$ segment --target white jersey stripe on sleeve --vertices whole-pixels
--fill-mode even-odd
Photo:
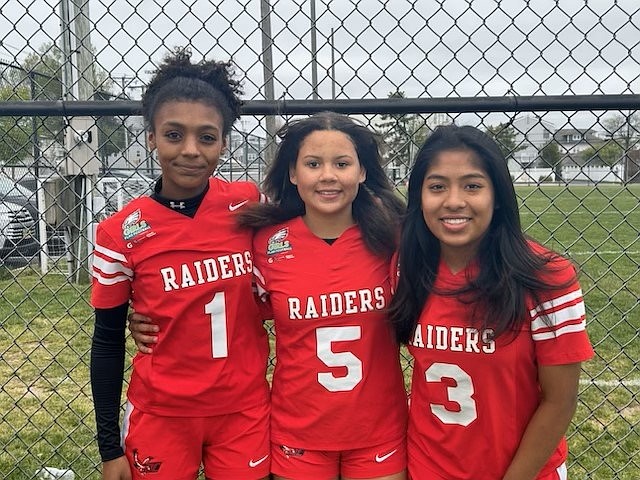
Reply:
[[[539,313],[541,313],[547,310],[551,310],[556,307],[582,297],[582,292],[580,288],[567,294],[561,296],[542,303],[535,308],[530,311],[531,316],[534,317]]]
[[[118,252],[109,249],[98,244],[95,247],[95,251],[105,256],[121,262],[125,262],[127,261],[126,257],[122,254]]]
[[[106,274],[115,274],[122,273],[126,275],[131,279],[133,276],[133,271],[129,268],[125,266],[118,262],[111,262],[104,259],[94,254],[93,262],[93,266],[97,269]]]
[[[584,320],[578,324],[570,324],[555,330],[532,334],[532,339],[535,341],[548,340],[548,339],[560,337],[561,335],[578,332],[584,331],[586,327],[586,323]]]
[[[573,305],[569,305],[559,310],[546,313],[532,321],[531,326],[531,330],[534,332],[538,330],[557,327],[569,321],[574,321],[584,319],[586,315],[585,306],[583,300]]]
[[[128,282],[132,279],[129,277],[124,275],[120,275],[113,277],[105,277],[101,275],[95,269],[92,273],[92,276],[97,279],[98,282],[103,285],[108,286],[123,282]]]

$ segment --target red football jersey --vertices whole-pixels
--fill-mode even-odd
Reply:
[[[299,216],[280,225],[266,228],[257,233],[254,243],[256,273],[259,293],[269,297],[273,310],[276,335],[276,363],[272,385],[272,440],[290,447],[318,450],[341,450],[361,448],[401,438],[406,434],[407,401],[399,359],[399,350],[385,311],[390,300],[389,263],[371,253],[365,245],[358,226],[350,227],[331,245],[311,233]]]
[[[265,377],[268,354],[268,342],[252,289],[253,268],[252,231],[237,229],[234,217],[237,209],[261,197],[254,184],[211,179],[209,189],[193,218],[181,214],[147,197],[135,199],[122,210],[100,223],[97,230],[93,264],[92,304],[96,308],[111,308],[131,300],[133,310],[149,317],[161,328],[153,355],[137,354],[133,361],[133,370],[127,395],[130,401],[140,410],[158,415],[177,416],[210,416],[236,412],[268,401],[268,386]]]
[[[585,310],[581,290],[577,282],[564,289],[541,293],[539,304],[528,301],[529,319],[511,344],[506,336],[493,340],[489,332],[470,327],[470,305],[459,301],[453,296],[432,295],[428,298],[408,349],[415,358],[410,407],[408,438],[409,470],[412,480],[493,480],[502,478],[513,457],[529,421],[539,404],[540,387],[537,381],[537,365],[558,365],[586,361],[594,355],[585,328]],[[458,288],[464,284],[466,276],[473,275],[473,266],[454,275],[445,264],[441,262],[435,287],[447,289]],[[565,461],[567,454],[566,440],[564,438],[541,471],[541,475],[550,473]],[[568,261],[559,258],[557,265],[562,268],[553,274],[559,286],[567,282],[576,274]],[[540,318],[546,314],[549,326]]]

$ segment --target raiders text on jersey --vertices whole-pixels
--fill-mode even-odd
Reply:
[[[251,253],[247,251],[199,260],[182,264],[176,267],[172,266],[161,268],[160,271],[165,291],[180,289],[211,282],[252,273],[253,269],[253,263]]]
[[[329,293],[311,296],[305,298],[291,297],[288,298],[289,316],[290,320],[301,319],[306,319],[323,318],[331,316],[353,314],[384,309],[386,306],[385,294],[382,286],[377,286],[372,289],[364,288],[365,289]]]
[[[439,350],[448,350],[456,352],[479,353],[490,354],[495,352],[495,342],[492,329],[485,329],[480,332],[478,329],[470,327],[444,326],[436,325],[423,325],[419,323],[416,328],[413,339],[409,344],[415,347]]]

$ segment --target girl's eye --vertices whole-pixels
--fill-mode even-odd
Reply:
[[[444,185],[440,184],[432,184],[427,186],[428,190],[436,192],[444,189]]]
[[[201,136],[201,138],[203,142],[208,143],[215,143],[217,140],[217,138],[213,135],[206,134]]]
[[[347,162],[337,162],[337,164],[336,164],[338,168],[345,168],[350,164]]]
[[[165,132],[165,137],[172,141],[179,140],[181,137],[180,133],[176,131]]]
[[[482,188],[482,185],[476,184],[468,184],[466,188],[470,190],[477,190]]]
[[[309,167],[312,168],[317,168],[319,166],[319,162],[315,161],[309,161],[305,164]]]

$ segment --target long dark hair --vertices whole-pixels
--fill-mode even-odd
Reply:
[[[377,136],[366,125],[344,115],[333,112],[321,112],[309,117],[289,122],[279,130],[278,135],[281,140],[276,154],[263,183],[263,189],[273,204],[254,205],[242,211],[237,218],[241,226],[259,228],[280,223],[305,213],[305,207],[296,186],[290,182],[289,171],[296,163],[301,144],[307,136],[316,131],[333,130],[346,134],[353,142],[360,164],[366,171],[366,180],[361,184],[353,204],[353,218],[360,228],[367,247],[374,253],[389,256],[396,250],[400,219],[404,211],[404,205],[384,171]]]
[[[480,328],[492,328],[495,338],[506,332],[515,334],[526,320],[526,301],[528,294],[537,299],[536,292],[546,289],[560,288],[540,280],[540,273],[551,268],[550,262],[558,257],[556,253],[538,254],[534,252],[521,228],[516,194],[507,166],[507,162],[494,140],[476,127],[448,125],[436,128],[418,152],[409,180],[407,213],[403,224],[399,252],[399,277],[396,292],[390,306],[391,317],[399,341],[406,343],[412,336],[427,298],[433,293],[456,295],[463,301],[473,306],[472,324]],[[464,150],[472,152],[492,182],[494,193],[494,211],[491,223],[479,246],[476,259],[479,267],[478,275],[459,291],[435,292],[434,287],[440,260],[440,242],[426,226],[421,206],[423,180],[434,159],[442,152],[449,150]]]
[[[234,72],[231,62],[209,61],[202,61],[196,64],[191,62],[191,52],[186,48],[177,48],[171,53],[164,57],[163,61],[154,74],[142,98],[142,112],[147,128],[153,131],[156,112],[165,103],[175,101],[183,101],[202,102],[208,105],[215,107],[223,118],[223,134],[226,138],[235,122],[239,117],[242,103],[238,96],[242,93],[240,82],[233,78]]]

